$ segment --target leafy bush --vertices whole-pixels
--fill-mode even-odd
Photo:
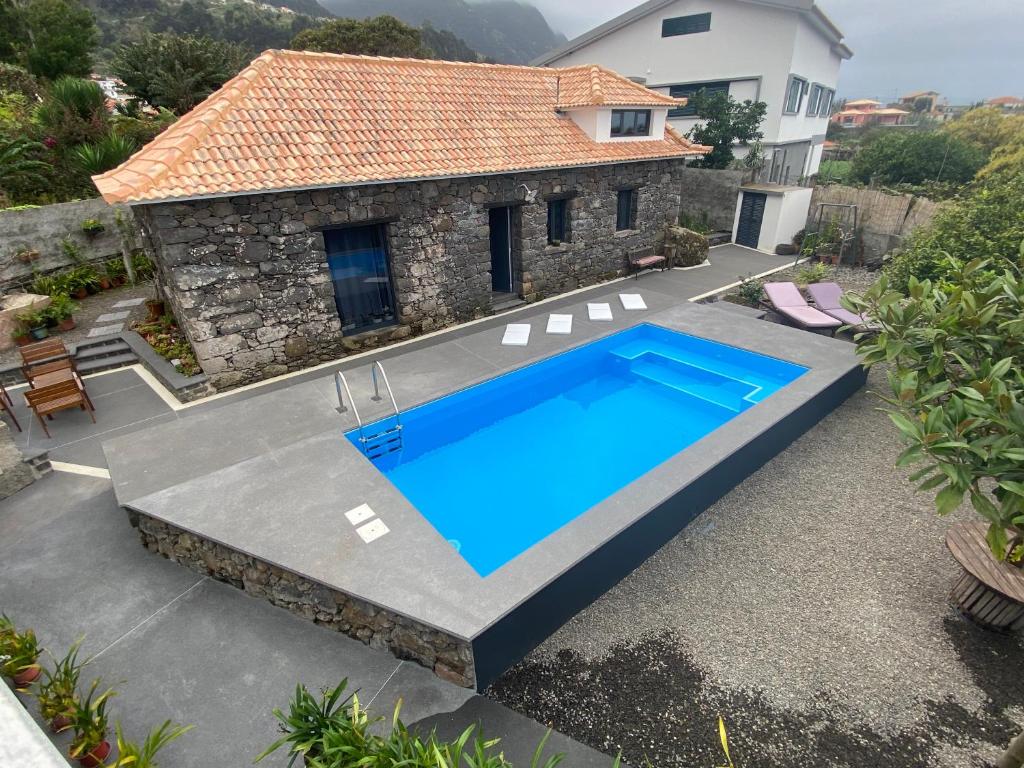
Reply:
[[[905,246],[897,253],[884,270],[891,286],[896,290],[907,291],[911,276],[950,287],[964,265],[975,258],[988,259],[998,272],[1009,264],[1024,266],[1020,251],[1024,236],[1024,159],[1024,153],[1014,162],[1006,162],[998,151],[990,163],[979,175],[979,179],[965,196],[943,207],[930,224],[915,231]]]
[[[183,375],[190,376],[198,374],[201,370],[190,344],[178,326],[173,316],[168,314],[152,322],[139,323],[134,326],[134,330],[139,333],[156,352],[166,359],[175,363],[177,368]]]
[[[67,294],[60,293],[53,296],[49,306],[43,312],[47,318],[55,324],[72,317],[78,306]]]
[[[939,132],[903,131],[884,132],[862,148],[854,157],[850,171],[850,178],[864,183],[875,182],[883,184],[921,184],[927,181],[968,183],[985,163],[985,153],[976,145]]]
[[[678,225],[684,228],[703,235],[707,235],[712,231],[709,221],[709,216],[707,211],[702,210],[696,216],[686,211],[681,211],[678,218]]]
[[[142,250],[132,254],[132,265],[136,274],[136,279],[140,281],[152,279],[156,272],[156,267],[152,260]]]
[[[805,265],[796,273],[795,282],[801,285],[806,285],[826,281],[832,277],[833,269],[827,264],[820,262],[816,262]]]
[[[737,288],[737,295],[743,304],[753,307],[758,307],[763,297],[763,290],[764,282],[749,275],[745,278],[740,278],[741,282]]]
[[[183,726],[178,726],[167,720],[160,726],[152,730],[141,745],[125,738],[120,723],[117,723],[115,728],[118,758],[109,768],[157,768],[154,759],[158,752],[168,744],[192,729],[193,725]]]
[[[37,694],[37,700],[42,718],[49,723],[59,717],[69,718],[77,706],[79,699],[77,687],[82,667],[89,662],[79,663],[77,658],[81,639],[73,644],[65,656],[59,660],[54,659],[53,669],[44,666],[42,670],[42,679]]]
[[[98,84],[94,82],[73,77],[63,77],[53,83],[36,112],[36,119],[47,135],[55,139],[59,147],[66,148],[79,144],[96,140],[106,132],[107,119],[106,98]]]
[[[843,304],[852,311],[866,313],[882,332],[859,337],[857,350],[867,367],[884,361],[890,365],[889,416],[910,445],[896,461],[900,467],[925,461],[926,467],[910,476],[920,491],[939,489],[934,503],[942,516],[958,508],[966,497],[989,525],[987,540],[995,558],[1024,566],[1024,280],[1010,268],[984,281],[975,276],[991,264],[978,258],[964,266],[954,282],[959,286],[948,292],[928,281],[909,280],[908,297],[891,289],[884,277],[861,297],[847,294]]]
[[[389,736],[377,736],[377,726],[383,719],[370,717],[354,694],[341,699],[348,682],[343,679],[336,688],[323,690],[318,702],[302,684],[297,687],[287,714],[278,709],[273,710],[285,735],[255,758],[259,762],[286,744],[290,755],[289,767],[299,760],[314,768],[431,768],[467,766],[473,768],[513,768],[497,749],[500,739],[485,739],[475,725],[468,728],[453,742],[442,741],[433,730],[425,737],[409,731],[399,717],[401,703],[394,709]],[[564,756],[557,754],[542,760],[548,735],[544,736],[534,753],[530,768],[555,768]]]
[[[24,68],[14,64],[0,62],[0,92],[8,94],[18,94],[28,99],[33,100],[37,98],[41,90],[38,82],[35,77]]]

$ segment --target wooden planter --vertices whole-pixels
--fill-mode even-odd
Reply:
[[[957,524],[947,534],[946,543],[951,553],[964,570],[952,588],[951,599],[963,615],[982,627],[1002,631],[1024,631],[1024,570],[995,560],[985,539],[986,527],[983,523]]]

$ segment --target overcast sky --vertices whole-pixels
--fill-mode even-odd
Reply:
[[[937,90],[956,105],[1003,95],[1024,96],[1024,0],[823,0],[818,4],[840,28],[855,56],[842,65],[839,88],[842,97],[870,97],[888,101],[903,93],[919,90]],[[573,37],[639,4],[641,0],[531,0],[545,15],[553,28]]]

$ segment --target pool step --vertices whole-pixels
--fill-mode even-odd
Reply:
[[[403,446],[401,424],[377,433],[360,438],[363,450],[366,456],[372,460],[400,450]]]
[[[760,392],[760,388],[684,362],[664,357],[655,353],[650,353],[634,358],[630,363],[630,370],[636,376],[678,391],[734,413],[739,413],[754,405],[753,397]]]

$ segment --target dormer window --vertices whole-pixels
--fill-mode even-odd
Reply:
[[[611,112],[610,136],[614,137],[637,136],[649,136],[651,131],[651,110],[624,110],[616,109]]]

